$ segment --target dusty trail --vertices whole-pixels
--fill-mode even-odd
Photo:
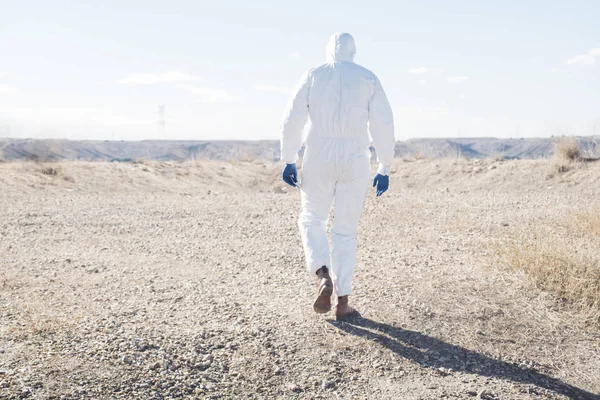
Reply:
[[[42,165],[0,163],[0,398],[157,398],[176,398],[469,399],[595,399],[600,391],[600,334],[579,324],[578,319],[549,294],[532,289],[521,275],[493,267],[495,242],[511,227],[536,223],[585,203],[599,203],[600,164],[548,179],[548,161],[478,162],[462,160],[397,162],[390,192],[379,199],[369,196],[360,229],[359,261],[352,300],[365,317],[353,324],[338,323],[312,312],[313,283],[305,274],[296,222],[300,197],[294,190],[279,194],[278,166],[253,163],[241,168],[221,163],[169,164],[59,163],[55,176],[41,173]]]

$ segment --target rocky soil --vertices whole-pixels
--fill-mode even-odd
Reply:
[[[551,295],[534,289],[523,275],[497,266],[495,255],[499,241],[514,227],[526,228],[587,204],[600,204],[600,165],[588,165],[562,175],[553,174],[550,161],[479,161],[455,160],[396,162],[389,192],[380,198],[369,195],[360,228],[359,259],[351,301],[364,317],[345,324],[312,312],[315,285],[305,272],[296,221],[299,210],[299,191],[281,189],[278,165],[256,163],[140,163],[132,164],[67,162],[55,164],[0,163],[0,398],[5,399],[487,399],[600,399],[600,334],[596,328],[583,325],[577,315]]]

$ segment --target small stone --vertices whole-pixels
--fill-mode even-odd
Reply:
[[[323,380],[321,385],[324,390],[330,389],[334,387],[335,386],[335,382],[330,380]]]
[[[296,384],[292,383],[287,385],[287,389],[290,391],[297,393],[302,391],[302,388]]]
[[[495,397],[494,393],[491,391],[487,389],[482,389],[484,390],[480,391],[477,397],[479,399],[486,400],[484,399],[491,400],[495,398]]]
[[[206,370],[207,369],[211,366],[211,362],[209,361],[205,362],[204,362],[196,364],[195,367],[196,368],[202,371]]]

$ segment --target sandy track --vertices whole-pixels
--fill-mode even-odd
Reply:
[[[377,200],[370,194],[360,228],[360,248],[353,300],[365,317],[354,324],[338,323],[312,312],[313,283],[305,274],[296,223],[300,196],[295,190],[279,194],[278,166],[259,164],[169,164],[60,163],[56,175],[42,173],[43,166],[35,164],[0,164],[0,398],[246,398],[435,399],[444,398],[529,399],[600,398],[600,334],[577,323],[578,319],[548,294],[532,289],[520,275],[494,268],[494,243],[509,227],[538,223],[585,203],[598,203],[600,168],[593,165],[561,177],[548,178],[549,161],[482,162],[445,160],[397,163],[390,192]]]

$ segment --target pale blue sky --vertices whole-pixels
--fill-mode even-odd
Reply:
[[[564,134],[587,135],[600,132],[600,1],[471,1],[467,0],[411,1],[197,1],[188,0],[98,1],[0,1],[0,136],[87,139],[157,139],[157,105],[166,104],[167,137],[173,139],[277,139],[280,120],[292,89],[304,70],[324,62],[328,37],[337,30],[353,33],[357,44],[356,61],[379,75],[395,112],[397,138],[469,136],[544,136]]]

